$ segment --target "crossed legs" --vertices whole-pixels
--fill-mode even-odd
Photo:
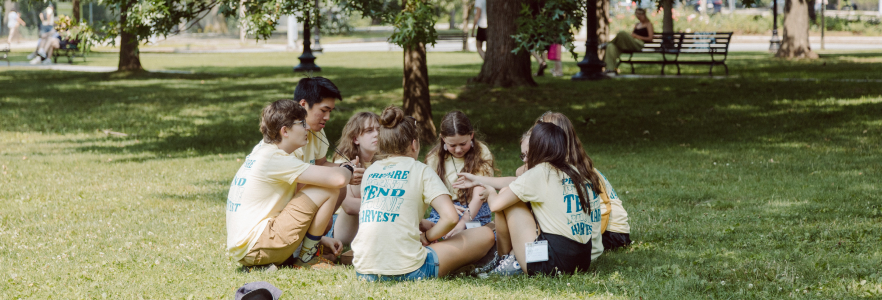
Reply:
[[[526,247],[524,246],[526,243],[535,241],[538,236],[536,222],[525,202],[518,202],[500,212],[496,212],[496,226],[497,250],[500,255],[513,254],[524,272],[527,273],[527,264],[525,258]]]

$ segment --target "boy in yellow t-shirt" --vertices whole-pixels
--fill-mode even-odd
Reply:
[[[278,100],[264,108],[261,115],[260,129],[264,137],[246,158],[231,183],[226,205],[227,243],[227,255],[244,266],[280,264],[290,260],[295,266],[310,267],[325,263],[316,253],[320,241],[338,254],[342,245],[336,240],[321,237],[332,214],[339,189],[350,181],[353,169],[351,165],[340,167],[312,166],[292,155],[295,150],[306,145],[309,126],[305,123],[306,111],[293,100]],[[302,249],[298,255],[293,252],[299,245]],[[297,190],[298,183],[304,186]]]

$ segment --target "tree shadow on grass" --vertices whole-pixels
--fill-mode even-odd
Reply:
[[[436,125],[447,111],[457,109],[465,112],[489,143],[513,146],[539,115],[548,110],[560,111],[572,120],[587,147],[622,146],[646,148],[669,147],[681,144],[724,145],[735,143],[763,144],[785,142],[803,142],[827,138],[842,142],[852,137],[839,137],[842,130],[851,130],[872,119],[872,112],[882,111],[882,102],[876,100],[882,93],[879,84],[831,82],[775,82],[745,78],[725,80],[699,79],[649,79],[579,82],[547,80],[537,87],[495,89],[480,85],[463,85],[471,74],[457,71],[476,69],[476,64],[434,66],[430,72],[434,118]],[[128,133],[140,142],[122,147],[97,144],[81,147],[80,151],[111,153],[151,153],[178,156],[246,152],[261,138],[257,128],[260,109],[267,103],[282,98],[290,98],[299,76],[258,68],[202,68],[211,74],[175,74],[145,73],[128,76],[53,72],[5,72],[20,81],[10,87],[0,103],[3,129],[15,131],[71,132],[105,129]],[[333,79],[346,97],[328,123],[329,140],[333,143],[350,115],[359,110],[379,111],[388,104],[400,105],[401,73],[399,68],[364,69],[327,67],[323,74]],[[765,67],[755,67],[751,72],[763,72]],[[793,66],[811,71],[814,66]],[[863,64],[841,63],[844,67]]]

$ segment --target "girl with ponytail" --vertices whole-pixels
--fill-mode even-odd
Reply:
[[[391,106],[384,110],[379,119],[378,151],[374,156],[374,162],[365,172],[362,181],[358,231],[352,243],[354,255],[353,264],[359,279],[370,281],[398,281],[442,277],[463,266],[479,259],[493,246],[493,231],[485,226],[466,231],[439,242],[441,238],[457,225],[459,217],[444,183],[430,167],[416,160],[419,152],[419,128],[414,118],[406,116],[400,108]],[[437,211],[440,217],[436,225],[423,231],[418,225],[428,205]]]

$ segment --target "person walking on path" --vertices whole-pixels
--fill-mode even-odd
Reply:
[[[11,9],[7,16],[7,25],[9,29],[8,43],[11,44],[13,37],[16,33],[19,26],[23,26],[27,24],[21,19],[21,17],[15,9]],[[18,41],[20,43],[20,37]]]
[[[646,42],[651,42],[653,37],[653,25],[646,15],[645,9],[639,8],[635,10],[635,15],[639,22],[635,25],[633,30],[630,34],[624,31],[620,31],[609,43],[605,44],[606,50],[604,57],[604,61],[606,64],[606,73],[610,75],[617,74],[616,69],[620,55],[624,52],[631,52],[640,51]]]
[[[483,44],[487,39],[487,17],[486,0],[475,0],[475,16],[472,33],[472,36],[476,37],[476,43],[477,51],[479,55],[482,59],[485,59],[485,52],[483,48]],[[477,35],[475,32],[477,29]]]

